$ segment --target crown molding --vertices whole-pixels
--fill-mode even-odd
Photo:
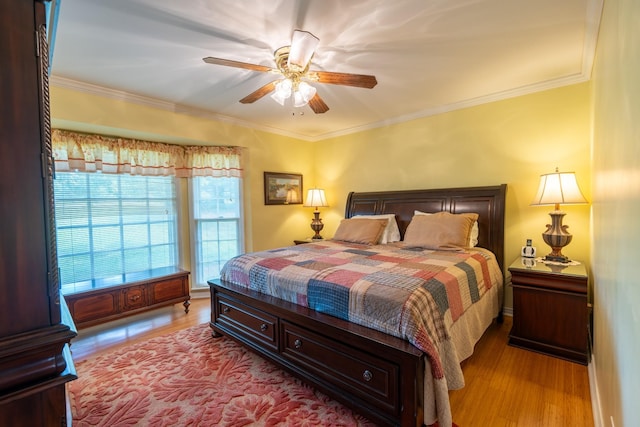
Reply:
[[[591,0],[587,2],[587,15],[585,21],[585,40],[583,46],[583,63],[582,74],[590,79],[595,59],[595,55],[603,7],[604,0]]]
[[[210,119],[252,129],[294,138],[311,142],[318,142],[330,138],[334,138],[427,117],[462,109],[507,99],[588,81],[590,74],[591,66],[582,67],[590,73],[579,73],[561,78],[516,88],[441,106],[368,124],[317,135],[309,135],[289,132],[282,129],[258,125],[207,111],[170,102],[95,85],[53,75],[50,79],[51,85],[93,95],[114,99],[181,114]]]

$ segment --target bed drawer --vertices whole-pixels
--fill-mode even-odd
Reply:
[[[216,294],[215,299],[216,308],[215,313],[217,325],[227,330],[232,334],[239,334],[251,340],[267,346],[274,351],[278,351],[278,340],[277,331],[278,319],[274,316],[246,305],[239,301],[220,294]]]
[[[400,413],[399,393],[398,386],[399,370],[397,365],[368,353],[360,351],[288,322],[282,320],[283,356],[328,381],[341,387],[361,399],[395,416]]]

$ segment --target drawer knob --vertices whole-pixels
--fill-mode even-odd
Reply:
[[[267,324],[263,323],[262,325],[261,323],[260,330],[263,332],[265,332],[268,328]]]
[[[226,305],[223,309],[223,313],[228,313],[230,312],[230,308],[227,306]]]
[[[370,370],[365,370],[363,373],[363,379],[368,382],[372,380],[373,376],[373,375]]]
[[[302,341],[300,339],[296,339],[294,342],[294,346],[296,349],[300,349],[302,346]]]

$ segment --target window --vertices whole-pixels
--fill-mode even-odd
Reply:
[[[242,148],[219,146],[186,146],[52,129],[52,152],[58,177],[54,182],[60,275],[63,293],[87,291],[99,287],[113,286],[152,277],[165,276],[175,272],[190,255],[180,255],[182,250],[191,253],[191,287],[207,286],[206,280],[218,277],[222,264],[242,250],[242,228],[240,190],[242,171]],[[186,187],[180,179],[189,179],[190,196],[192,234],[190,251],[181,245],[180,232],[186,228],[186,218],[180,223],[177,213],[187,204]]]
[[[240,178],[233,178],[195,177],[190,180],[191,205],[192,255],[192,287],[207,287],[207,280],[220,278],[220,270],[226,261],[242,252],[242,224],[241,217]]]
[[[89,290],[98,287],[125,283],[133,273],[179,266],[175,179],[171,176],[145,176],[76,172],[57,173],[54,183],[55,211],[58,261],[62,293],[66,294]]]

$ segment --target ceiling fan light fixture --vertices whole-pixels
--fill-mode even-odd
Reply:
[[[305,101],[302,95],[299,91],[295,91],[294,94],[294,107],[302,107],[306,105],[307,105],[308,101]]]
[[[288,97],[284,97],[280,92],[279,94],[276,90],[271,96],[271,98],[283,106],[285,102]]]
[[[281,79],[275,86],[275,90],[271,97],[273,99],[281,105],[284,106],[285,101],[291,96],[293,84],[290,79]]]
[[[287,63],[290,70],[299,72],[305,70],[320,40],[308,31],[295,30],[292,37],[292,41],[288,58]]]
[[[276,85],[276,92],[277,92],[281,93],[284,97],[285,99],[291,96],[291,94],[293,86],[293,82],[289,79],[281,79]]]
[[[300,82],[298,86],[298,88],[297,92],[299,92],[305,102],[305,104],[309,102],[315,95],[317,91],[315,87],[312,86],[306,82]]]
[[[314,97],[317,91],[314,87],[309,84],[305,82],[298,82],[293,93],[294,99],[294,107],[302,107],[308,104],[310,100]]]

